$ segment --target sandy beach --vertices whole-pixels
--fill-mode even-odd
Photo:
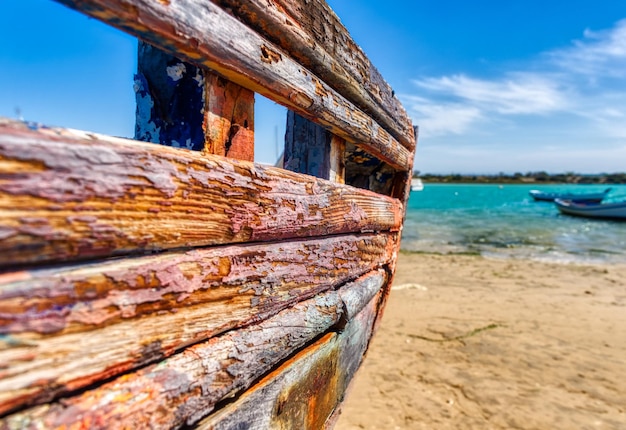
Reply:
[[[626,265],[589,265],[555,264],[521,260],[493,260],[475,256],[455,255],[401,254],[394,286],[382,321],[363,364],[352,384],[335,429],[626,429]]]

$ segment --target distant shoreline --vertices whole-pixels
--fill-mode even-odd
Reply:
[[[534,184],[541,185],[568,184],[591,185],[613,185],[626,184],[626,173],[619,173],[588,175],[572,173],[558,174],[551,174],[544,172],[530,172],[525,174],[517,173],[510,175],[502,173],[495,175],[473,175],[451,174],[447,175],[427,174],[415,174],[413,178],[419,178],[425,183],[476,183],[487,184],[491,183],[498,184]]]

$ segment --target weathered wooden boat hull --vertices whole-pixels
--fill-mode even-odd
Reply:
[[[626,220],[626,202],[610,203],[601,203],[595,204],[583,203],[561,199],[556,199],[555,203],[559,211],[564,214],[582,217],[622,220]]]
[[[416,131],[392,91],[323,0],[233,1],[213,0],[59,0],[64,4],[141,38],[136,82],[137,112],[135,139],[124,139],[0,118],[0,428],[243,428],[329,428],[336,421],[347,386],[360,365],[384,309],[396,265],[416,143]],[[254,92],[262,94],[289,108],[283,169],[254,164]]]

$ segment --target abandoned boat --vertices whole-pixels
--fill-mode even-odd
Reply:
[[[0,427],[9,429],[48,428],[181,428],[230,429],[251,428],[316,429],[333,427],[348,384],[358,368],[382,314],[393,278],[410,183],[417,132],[391,89],[323,0],[58,0],[65,5],[136,36],[140,39],[135,85],[137,102],[136,137],[132,140],[0,118]],[[254,97],[257,92],[288,108],[283,168],[254,164]]]

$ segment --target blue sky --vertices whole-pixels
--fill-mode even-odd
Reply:
[[[415,169],[431,173],[488,173],[545,170],[551,172],[573,171],[587,173],[626,171],[626,0],[515,1],[457,0],[426,1],[332,0],[328,1],[352,35],[394,89],[420,131]],[[134,98],[131,79],[135,68],[136,40],[49,0],[0,0],[0,116],[14,117],[122,136],[133,135]],[[256,160],[272,163],[276,156],[276,134],[281,139],[284,132],[284,109],[270,102],[259,99],[256,117]]]

